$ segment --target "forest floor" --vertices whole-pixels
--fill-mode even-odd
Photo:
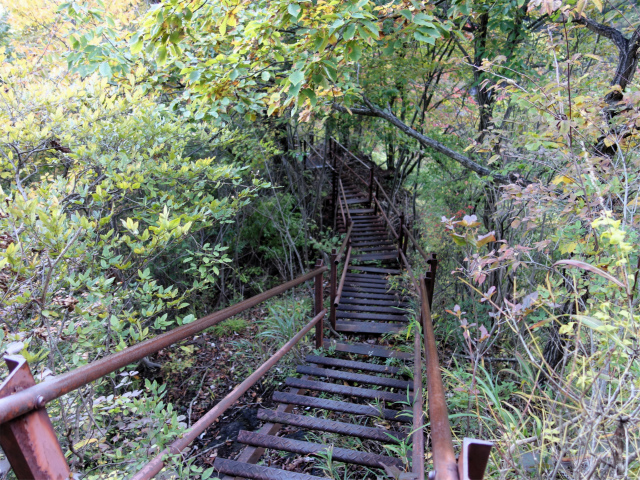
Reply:
[[[265,319],[269,312],[264,306],[258,306],[220,324],[189,340],[160,351],[151,360],[163,367],[144,371],[145,378],[167,384],[167,402],[172,403],[179,414],[181,421],[191,426],[272,355],[278,345],[257,337],[261,327],[258,322]],[[257,418],[257,409],[273,407],[272,394],[285,378],[295,372],[296,361],[312,350],[310,341],[301,341],[297,349],[289,354],[231,407],[194,443],[188,457],[195,458],[196,465],[209,468],[217,457],[234,458],[245,445],[238,443],[236,439],[240,430],[255,431],[262,422]],[[295,458],[293,454],[288,457],[265,458],[268,463],[289,470],[297,470],[299,463],[291,465]],[[280,434],[295,439],[303,439],[299,428],[284,426]]]

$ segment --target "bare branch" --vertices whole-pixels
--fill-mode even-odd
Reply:
[[[363,96],[363,100],[367,108],[347,108],[334,102],[333,109],[340,112],[383,118],[407,135],[417,140],[421,145],[435,150],[458,162],[466,168],[471,170],[482,176],[488,176],[500,183],[507,184],[518,179],[513,178],[494,172],[494,171],[451,149],[445,145],[433,139],[422,134],[404,123],[388,110],[384,110],[372,104],[367,98]]]

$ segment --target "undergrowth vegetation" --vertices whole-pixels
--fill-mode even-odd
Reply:
[[[342,244],[325,200],[330,194],[328,168],[315,168],[326,154],[330,135],[372,166],[423,248],[439,258],[433,313],[457,449],[464,435],[495,441],[486,478],[605,479],[640,477],[640,379],[638,313],[640,159],[639,155],[640,93],[636,79],[640,45],[640,17],[635,2],[590,0],[448,0],[439,2],[351,0],[57,2],[3,0],[0,11],[0,350],[25,357],[38,381],[70,371],[296,277]],[[69,464],[87,478],[122,477],[135,471],[288,340],[311,318],[310,291],[266,304],[252,317],[240,316],[47,405]],[[184,459],[175,458],[171,476],[213,478],[209,460],[218,447],[207,437]],[[330,449],[315,461],[329,478],[354,478],[363,471],[335,463]],[[289,355],[265,382],[273,387],[310,348]],[[419,252],[408,252],[417,276],[428,268]],[[417,323],[394,337],[408,347]],[[390,445],[388,453],[407,457],[408,444]],[[396,286],[411,294],[407,274]],[[371,449],[355,439],[347,448]]]

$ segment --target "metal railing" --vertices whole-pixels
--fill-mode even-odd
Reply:
[[[17,477],[21,479],[55,479],[69,478],[71,473],[46,410],[47,403],[173,344],[196,334],[288,290],[311,280],[315,282],[314,318],[266,362],[215,406],[165,450],[159,454],[137,474],[133,478],[138,480],[150,478],[163,468],[163,456],[169,453],[178,453],[192,442],[228,408],[234,403],[315,326],[315,348],[321,348],[323,343],[323,319],[326,314],[322,299],[323,295],[322,276],[329,269],[319,260],[314,270],[297,278],[229,307],[150,339],[36,385],[26,360],[19,356],[5,356],[10,373],[0,387],[0,443]]]
[[[420,324],[423,335],[415,335],[414,343],[414,393],[412,441],[413,445],[412,458],[412,472],[417,480],[425,480],[424,464],[424,433],[422,391],[422,344],[424,344],[424,362],[426,370],[431,446],[434,469],[429,475],[429,479],[442,480],[482,480],[493,443],[465,437],[461,454],[456,461],[444,387],[442,379],[431,315],[437,265],[437,260],[434,254],[427,254],[407,227],[404,214],[395,205],[374,173],[373,167],[366,164],[331,136],[332,145],[329,150],[333,156],[334,169],[338,159],[335,146],[341,147],[346,153],[368,169],[370,179],[368,183],[346,162],[341,159],[341,168],[346,168],[369,192],[369,203],[376,213],[381,214],[391,234],[397,242],[398,258],[406,270],[420,299]],[[418,280],[406,256],[409,241],[427,264],[426,276]],[[393,212],[400,223],[397,230],[389,217]],[[381,193],[389,208],[388,214],[379,199]]]

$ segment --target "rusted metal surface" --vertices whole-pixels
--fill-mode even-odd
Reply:
[[[306,455],[322,453],[327,451],[331,446],[269,435],[265,435],[248,431],[240,430],[237,440],[240,443],[296,453]],[[338,447],[331,448],[331,455],[333,460],[371,467],[378,468],[384,465],[403,467],[402,459],[352,450]]]
[[[131,480],[140,480],[153,478],[164,466],[163,457],[169,454],[176,454],[182,451],[202,433],[249,389],[263,377],[265,373],[269,370],[287,353],[313,328],[317,322],[321,322],[327,310],[323,309],[320,313],[310,321],[307,325],[282,347],[266,362],[240,384],[233,389],[226,397],[210,410],[191,427],[182,434],[181,438],[175,441],[166,449],[160,453],[150,462],[145,465]]]
[[[376,334],[396,334],[402,331],[406,327],[402,324],[383,323],[371,322],[364,322],[351,321],[347,322],[336,322],[336,331],[341,332]]]
[[[374,195],[374,201],[378,207],[379,210],[386,222],[389,230],[396,239],[400,237],[394,228],[379,202],[377,198],[378,197]]]
[[[340,198],[338,198],[338,201],[342,218],[343,222],[343,226],[347,227],[350,225],[346,222],[348,221],[347,215],[346,217],[344,209],[347,205],[346,202],[346,198],[344,198],[344,191],[342,186],[342,182],[339,178],[338,182],[339,181]],[[344,202],[344,207],[343,206],[343,200]]]
[[[436,254],[432,254],[430,259],[428,263],[430,267],[429,272],[429,282],[427,285],[428,294],[429,302],[430,307],[433,303],[433,296],[435,288],[435,282],[437,271],[438,260],[437,259]]]
[[[373,275],[360,274],[350,273],[350,271],[347,275],[347,279],[349,280],[366,282],[367,283],[374,283],[386,285],[389,283],[388,279],[385,277]]]
[[[369,312],[358,312],[344,311],[338,310],[336,315],[338,319],[348,319],[376,321],[382,321],[397,322],[408,323],[409,319],[404,315],[399,315],[400,312],[396,312],[395,311],[396,315],[373,313]]]
[[[236,461],[250,464],[254,464],[258,462],[264,453],[265,449],[258,447],[247,446],[236,459]],[[267,434],[271,435],[276,434],[281,430],[283,424],[267,422],[259,429],[259,433]],[[276,410],[279,413],[291,413],[295,407],[294,405],[284,404],[279,404]],[[222,480],[241,480],[245,477],[226,476]],[[301,394],[305,394],[305,390],[292,389],[291,393]]]
[[[359,387],[352,387],[344,385],[331,383],[321,382],[310,380],[304,380],[290,377],[285,380],[285,385],[310,390],[360,398],[385,400],[392,403],[399,402],[406,402],[412,398],[412,395],[401,394],[389,392],[385,390],[376,390]]]
[[[412,423],[412,412],[405,410],[401,411],[383,408],[379,409],[371,406],[307,396],[285,393],[275,391],[272,398],[276,402],[286,403],[315,408],[346,413],[354,415],[359,415],[385,419],[405,423]]]
[[[339,306],[337,311],[338,313],[347,311],[354,312],[378,314],[383,313],[387,313],[395,315],[402,315],[407,314],[405,310],[394,307],[389,307],[366,305],[355,305],[347,303],[344,303]]]
[[[399,431],[392,431],[379,428],[370,427],[349,423],[345,423],[316,417],[277,412],[270,410],[260,409],[257,415],[258,419],[265,421],[290,425],[295,426],[309,430],[317,430],[383,442],[398,443],[406,437],[406,433]]]
[[[336,308],[340,301],[342,295],[342,291],[344,287],[345,277],[348,270],[349,264],[351,257],[352,247],[349,245],[345,259],[343,270],[339,286],[337,290],[336,295],[333,301],[334,308],[335,306]]]
[[[286,283],[227,308],[209,315],[191,323],[174,329],[166,333],[140,343],[97,361],[18,392],[11,396],[0,399],[0,424],[7,422],[38,408],[50,401],[130,364],[136,362],[149,355],[176,342],[192,336],[222,321],[305,282],[326,271],[328,267],[321,267]]]
[[[373,372],[391,374],[399,374],[403,371],[401,368],[380,364],[341,359],[316,355],[308,355],[304,358],[306,362],[328,366]]]
[[[320,314],[323,309],[323,273],[320,273],[315,276],[314,283],[315,290],[314,295],[314,315],[316,316]],[[317,349],[322,348],[323,342],[323,336],[324,326],[323,321],[316,322],[315,333],[315,345]],[[317,270],[323,266],[323,262],[320,258],[316,263],[315,268]]]
[[[389,197],[384,188],[380,183],[376,177],[375,179],[374,179],[379,189],[382,193],[390,207],[394,212],[398,217],[400,213],[400,212],[396,207]]]
[[[428,407],[431,431],[432,454],[436,480],[458,480],[458,472],[446,402],[445,392],[442,380],[435,339],[432,323],[427,291],[424,279],[421,279],[420,284],[421,306],[427,379]]]
[[[366,164],[366,163],[351,152],[349,150],[333,137],[331,137],[334,142],[338,146],[350,156],[361,164],[366,168],[370,169],[370,166]]]
[[[459,476],[460,480],[481,480],[483,479],[493,443],[492,442],[473,439],[468,438],[464,438],[462,452],[458,462]]]
[[[326,477],[320,477],[304,474],[273,468],[244,463],[221,458],[216,458],[214,465],[214,469],[220,473],[255,480],[326,480]]]
[[[335,264],[339,264],[346,249],[348,244],[350,243],[352,230],[353,228],[353,224],[351,224],[348,229],[342,244],[334,262]]]
[[[351,298],[343,297],[340,306],[345,309],[352,305],[359,305],[368,306],[379,305],[383,306],[386,305],[390,308],[405,308],[410,307],[410,303],[399,301],[394,297],[393,299],[383,300],[370,299]]]
[[[424,259],[427,263],[430,259],[430,255],[428,255],[420,245],[415,238],[411,233],[409,229],[408,230],[405,225],[404,229],[404,233],[412,243],[416,249]]]
[[[331,254],[330,261],[330,268],[331,266],[330,275],[330,324],[333,329],[335,329],[336,323],[336,306],[335,301],[337,290],[337,264],[336,259],[337,257],[335,249],[333,249]]]
[[[303,374],[336,379],[355,382],[372,385],[376,385],[391,388],[395,388],[406,391],[406,388],[413,389],[413,382],[386,377],[381,377],[372,375],[347,372],[339,370],[335,370],[316,367],[305,365],[301,365],[297,367],[297,372]]]
[[[17,478],[21,480],[59,480],[68,479],[71,473],[46,410],[43,405],[42,408],[30,412],[12,420],[0,426],[0,444]],[[25,359],[21,356],[4,356],[10,373],[0,387],[0,397],[6,398],[35,385],[35,381]]]
[[[357,271],[389,275],[398,275],[402,273],[401,271],[397,269],[383,268],[379,267],[357,266],[351,266],[349,269],[350,272]]]
[[[412,444],[412,472],[416,475],[418,479],[424,479],[425,472],[424,463],[424,449],[425,445],[424,438],[423,411],[422,376],[422,340],[421,335],[416,334],[414,337],[414,365],[413,369],[414,381],[413,392],[414,390],[413,409]]]
[[[359,343],[348,343],[338,342],[334,340],[325,340],[324,345],[325,349],[335,349],[336,351],[356,354],[366,356],[373,356],[383,358],[398,358],[404,360],[411,360],[414,356],[409,353],[369,344]]]

